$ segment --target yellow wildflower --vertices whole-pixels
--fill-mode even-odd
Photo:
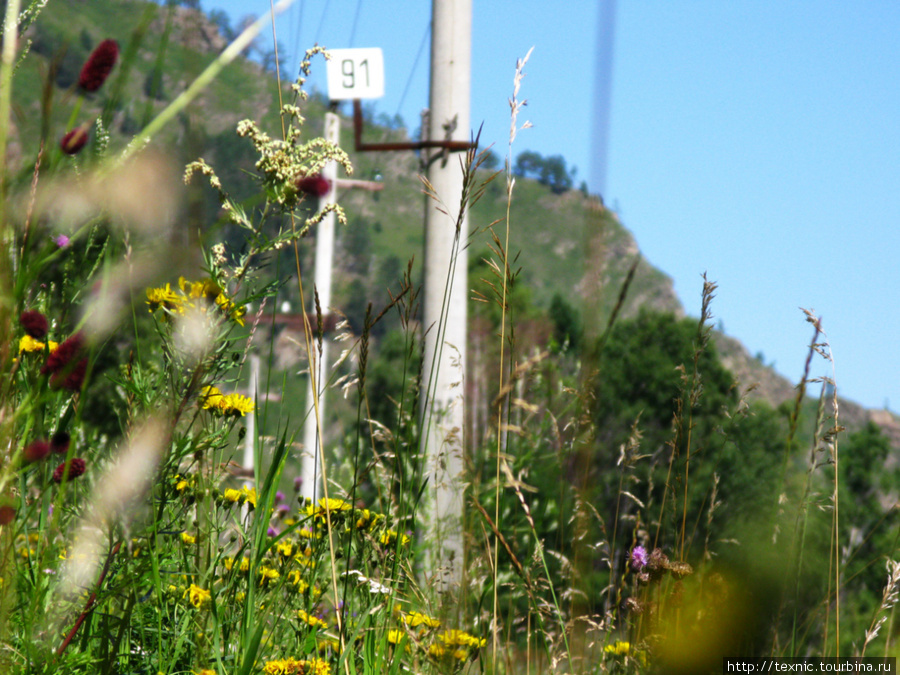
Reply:
[[[303,579],[300,570],[291,570],[288,574],[288,580],[295,588],[298,593],[305,593],[309,586],[307,582]]]
[[[196,543],[196,537],[186,532],[181,532],[181,538],[184,544],[191,545]]]
[[[204,589],[192,583],[188,589],[184,592],[184,596],[188,596],[190,604],[199,609],[202,606],[211,600],[211,596],[210,591]]]
[[[604,652],[616,656],[627,656],[630,651],[630,643],[626,641],[616,641],[615,643],[604,646]]]
[[[314,628],[327,628],[328,626],[327,622],[317,617],[311,615],[302,609],[297,611],[298,618]]]
[[[207,386],[202,389],[200,397],[201,408],[206,409],[219,410],[223,396],[220,390],[214,386]]]
[[[264,665],[263,672],[267,675],[331,675],[331,670],[328,662],[320,659],[302,660],[291,658],[277,660],[268,662]]]
[[[249,570],[250,562],[248,557],[242,557],[238,565],[239,572],[246,572]],[[233,570],[234,564],[234,559],[230,557],[226,557],[223,561],[225,568],[229,571]]]
[[[242,502],[250,503],[252,507],[256,508],[257,498],[257,494],[255,488],[251,488],[244,486],[241,490]]]
[[[251,398],[235,393],[223,395],[218,405],[219,410],[226,416],[244,416],[248,413],[253,412],[255,405]]]
[[[179,309],[183,302],[182,298],[171,288],[169,283],[166,283],[165,287],[146,289],[147,301],[151,313],[161,307],[168,310]]]
[[[414,628],[420,626],[424,626],[428,628],[440,628],[441,622],[437,619],[416,611],[412,611],[402,617],[402,621],[407,625]]]
[[[293,542],[289,539],[283,539],[276,543],[275,548],[280,555],[284,557],[291,557],[293,550]]]
[[[241,497],[241,490],[236,489],[232,488],[226,488],[223,493],[223,499],[230,502],[235,503],[240,501]]]
[[[259,567],[260,584],[261,586],[270,583],[268,582],[276,581],[280,577],[280,573],[276,569],[269,567]]]
[[[395,543],[398,537],[398,533],[393,530],[385,530],[379,535],[379,540],[382,545],[389,546]],[[404,534],[399,535],[401,545],[404,546],[408,544],[410,540],[408,536]]]
[[[480,648],[486,646],[486,639],[475,637],[461,630],[452,629],[445,631],[438,636],[440,640],[449,647],[457,646],[464,647]]]
[[[45,343],[39,341],[27,335],[20,338],[18,352],[20,354],[24,352],[28,353],[43,352],[45,348]],[[53,341],[49,341],[49,351],[52,352],[56,350],[58,346],[58,343]]]

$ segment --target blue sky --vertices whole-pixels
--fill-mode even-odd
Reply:
[[[615,14],[605,202],[617,211],[649,261],[673,277],[676,290],[691,315],[698,315],[703,271],[720,286],[712,311],[727,331],[795,382],[801,374],[811,331],[799,307],[812,308],[821,316],[834,353],[837,384],[841,395],[868,406],[900,410],[900,265],[900,4],[894,2],[663,0],[617,0]],[[509,127],[509,98],[516,59],[534,47],[520,96],[529,100],[522,117],[535,125],[517,136],[513,156],[526,149],[563,156],[588,183],[596,146],[593,130],[599,0],[570,0],[552,5],[531,0],[473,0],[472,124],[484,123],[482,139],[506,155]],[[385,51],[386,96],[374,102],[376,113],[400,114],[412,128],[428,98],[428,50],[427,35],[430,1],[298,0],[275,24],[289,64],[296,66],[296,51],[317,42],[329,48],[380,47]],[[223,8],[235,17],[268,11],[268,0],[203,0],[204,9]],[[324,90],[324,65],[310,83]],[[813,374],[829,374],[821,363]]]

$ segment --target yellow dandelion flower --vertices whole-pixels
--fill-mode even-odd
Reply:
[[[616,641],[615,643],[604,646],[604,652],[616,656],[627,656],[630,651],[630,643],[626,641]]]
[[[178,295],[171,287],[169,283],[166,283],[165,287],[146,289],[147,301],[151,313],[161,307],[168,310],[178,309],[183,304],[183,298]]]
[[[246,314],[246,308],[243,306],[235,306],[232,304],[233,309],[231,311],[229,315],[232,321],[243,327],[245,325],[244,318]]]
[[[19,354],[26,353],[34,353],[43,352],[46,344],[31,337],[32,336],[25,335],[20,340],[18,350]],[[49,351],[52,352],[56,350],[58,346],[58,343],[53,341],[49,341]]]
[[[240,501],[242,493],[241,490],[236,489],[232,488],[228,488],[224,490],[222,495],[224,500],[232,503],[236,503]]]
[[[288,581],[298,593],[305,593],[309,586],[309,585],[302,577],[300,570],[291,570],[288,574]]]
[[[188,589],[183,594],[189,598],[190,604],[196,608],[200,608],[211,600],[211,596],[210,591],[204,589],[192,583]]]
[[[216,411],[221,409],[221,402],[224,397],[221,391],[216,386],[207,386],[202,389],[200,397],[200,404],[202,409],[207,409]]]
[[[410,539],[407,535],[403,534],[398,535],[397,531],[391,530],[385,530],[379,535],[379,540],[382,545],[389,546],[394,544],[399,536],[401,545],[404,546],[409,543]]]
[[[289,658],[266,662],[263,668],[264,675],[331,675],[331,670],[328,662],[320,659],[302,660],[298,660],[291,657]]]
[[[182,532],[180,536],[183,543],[187,545],[191,545],[196,543],[196,537],[186,532]]]
[[[244,416],[248,413],[253,412],[255,405],[251,398],[235,393],[222,396],[218,404],[219,409],[225,416]]]
[[[257,494],[255,488],[251,488],[244,486],[241,490],[241,496],[243,502],[250,503],[252,507],[256,508],[257,498]]]
[[[284,557],[291,557],[293,550],[293,542],[289,539],[283,539],[276,543],[275,548],[280,555]]]
[[[397,629],[393,629],[388,631],[387,641],[391,644],[399,644],[406,635],[405,631]]]
[[[260,567],[258,572],[260,577],[259,584],[262,586],[275,581],[280,577],[280,573],[276,569],[269,567]]]
[[[482,638],[478,638],[469,634],[463,630],[451,629],[443,632],[439,637],[442,642],[449,647],[457,646],[464,647],[472,647],[477,649],[486,645],[486,640]]]
[[[328,626],[327,622],[315,616],[310,615],[302,609],[297,611],[298,618],[313,628],[327,628]]]
[[[421,626],[424,626],[428,628],[440,628],[441,622],[437,619],[416,611],[412,611],[402,617],[402,622],[413,628]]]

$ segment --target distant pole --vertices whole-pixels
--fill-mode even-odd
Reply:
[[[447,590],[461,583],[463,563],[462,509],[464,407],[463,400],[467,329],[467,257],[464,245],[468,234],[467,219],[463,216],[458,234],[457,227],[463,184],[459,155],[446,152],[441,156],[430,154],[427,177],[447,214],[438,209],[440,205],[428,199],[425,216],[424,297],[424,324],[425,336],[420,417],[422,433],[421,446],[426,459],[431,494],[429,520],[430,566],[440,589]],[[428,139],[470,141],[471,0],[433,0],[430,96]]]
[[[251,472],[254,470],[255,458],[256,424],[256,407],[252,411],[247,414],[246,429],[246,434],[244,440],[243,467]],[[250,374],[249,375],[249,394],[250,398],[255,400],[257,396],[259,388],[260,360],[259,354],[251,353],[249,357]]]
[[[595,47],[595,72],[593,110],[592,147],[590,173],[590,189],[592,193],[605,197],[607,187],[606,182],[607,173],[612,84],[612,71],[614,51],[616,0],[600,0],[598,10],[598,20]]]
[[[320,430],[324,433],[325,415],[325,393],[327,380],[328,352],[329,340],[323,337],[320,351],[314,334],[311,340],[311,352],[308,359],[309,375],[306,400],[308,412],[304,426],[304,451],[301,457],[302,496],[313,501],[318,499],[320,476],[322,441]],[[331,294],[335,231],[335,212],[328,212],[316,227],[315,286],[323,315],[328,315],[331,300]],[[319,201],[319,209],[334,203],[337,179],[337,162],[331,161],[323,168],[322,175],[328,182],[328,190]],[[338,147],[340,138],[340,117],[330,112],[325,114],[325,139]],[[318,423],[313,398],[313,386],[318,394]]]

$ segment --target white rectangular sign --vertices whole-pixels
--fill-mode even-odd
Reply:
[[[327,63],[327,75],[328,95],[331,100],[364,99],[381,98],[384,94],[384,71],[382,50],[378,48],[330,49],[331,58]]]

